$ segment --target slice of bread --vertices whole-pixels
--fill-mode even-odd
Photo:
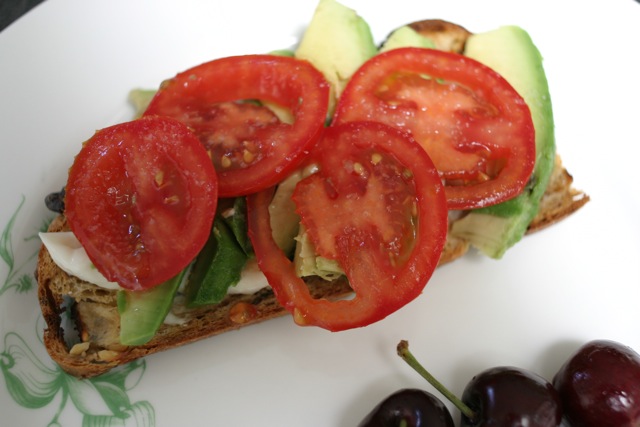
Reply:
[[[54,263],[46,249],[43,245],[39,253],[37,269],[38,293],[39,301],[47,327],[44,332],[44,343],[51,357],[63,370],[77,377],[88,378],[102,374],[115,367],[145,356],[287,314],[286,310],[279,304],[269,287],[250,295],[229,295],[220,304],[196,309],[187,309],[178,301],[172,310],[173,318],[179,321],[163,324],[154,338],[145,345],[133,347],[122,346],[119,342],[119,318],[116,305],[116,291],[101,288],[67,274]],[[588,196],[572,187],[572,178],[558,159],[549,187],[543,198],[540,211],[529,228],[531,232],[541,229],[571,214],[588,202]],[[345,278],[329,282],[319,278],[308,278],[307,282],[314,297],[333,299],[341,298],[352,292]],[[469,249],[469,243],[459,238],[448,237],[439,265],[454,261],[464,255]],[[61,214],[50,225],[49,232],[69,231],[65,217]],[[78,335],[73,343],[69,341],[73,335]]]
[[[171,317],[172,322],[163,324],[150,342],[141,346],[127,347],[119,343],[120,322],[116,304],[116,291],[103,289],[67,274],[54,263],[46,247],[42,246],[39,254],[36,275],[38,283],[38,298],[47,327],[44,332],[44,343],[51,358],[70,374],[82,378],[90,378],[104,373],[114,368],[145,356],[287,314],[286,310],[279,304],[269,287],[250,295],[229,295],[220,304],[194,309],[187,309],[179,300],[174,304]],[[588,202],[588,196],[572,187],[572,179],[558,157],[550,183],[541,203],[541,209],[529,228],[531,232],[541,229],[571,214]],[[461,52],[469,32],[460,26],[439,20],[428,20],[410,25],[420,32],[434,39],[440,49]],[[313,296],[317,298],[337,299],[352,293],[346,279],[342,278],[330,282],[319,278],[307,278],[307,283]],[[450,262],[464,255],[469,249],[469,243],[461,239],[449,236],[440,260],[440,265]],[[49,232],[69,231],[69,227],[64,216],[60,215],[50,225]]]
[[[86,378],[99,375],[115,367],[145,356],[283,315],[288,313],[277,301],[269,287],[250,295],[229,295],[220,304],[194,309],[188,309],[178,301],[174,304],[171,317],[173,322],[163,324],[153,339],[142,346],[128,347],[119,344],[120,322],[116,304],[116,291],[98,287],[68,274],[55,264],[44,244],[39,253],[37,269],[38,292],[39,302],[47,327],[44,332],[44,343],[51,357],[67,372],[75,376]],[[318,277],[305,278],[313,296],[317,298],[337,299],[352,293],[346,279],[342,278],[332,281],[327,281]],[[463,255],[468,250],[468,243],[458,239],[450,239],[442,256],[441,263],[449,262]],[[50,225],[49,232],[70,231],[64,216],[60,214]]]

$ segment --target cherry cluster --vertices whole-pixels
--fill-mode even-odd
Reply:
[[[563,364],[550,383],[538,374],[520,368],[503,366],[488,369],[475,376],[466,386],[460,399],[454,395],[427,371],[417,360],[409,350],[407,341],[401,341],[398,345],[398,355],[421,375],[459,409],[461,414],[460,427],[498,426],[503,427],[555,427],[562,424],[572,427],[640,427],[640,355],[629,347],[610,340],[596,340],[583,345]],[[408,427],[454,427],[454,422],[451,414],[443,402],[432,394],[420,389],[402,389],[389,396],[373,409],[360,423],[359,427],[403,426]]]

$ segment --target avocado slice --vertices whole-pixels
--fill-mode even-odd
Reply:
[[[225,221],[220,215],[216,215],[209,239],[195,260],[185,287],[186,303],[188,307],[194,307],[218,303],[225,297],[230,286],[237,284],[240,279],[240,274],[246,263],[248,256],[238,243],[233,233]]]
[[[403,26],[393,31],[382,44],[379,51],[381,53],[390,50],[403,47],[435,48],[435,43],[430,39],[420,34],[409,26]]]
[[[294,51],[291,49],[275,49],[277,50],[270,51],[269,54],[277,56],[292,57],[294,57]]]
[[[317,255],[313,244],[308,237],[305,228],[300,222],[300,218],[296,211],[296,206],[292,198],[296,185],[303,179],[313,172],[314,166],[306,168],[293,173],[279,184],[269,206],[270,220],[273,239],[278,246],[285,254],[293,259],[296,273],[299,277],[312,276],[318,276],[328,280],[332,280],[344,274],[338,263],[334,260],[330,260]]]
[[[494,69],[508,81],[524,99],[530,109],[535,129],[536,159],[534,171],[524,192],[515,198],[497,205],[475,210],[453,224],[451,231],[451,235],[469,240],[472,245],[490,257],[500,259],[506,251],[523,237],[529,224],[538,212],[540,200],[547,187],[554,164],[555,154],[555,142],[553,114],[547,79],[542,64],[542,56],[526,31],[516,26],[505,26],[489,32],[476,34],[469,37],[466,43],[464,54]]]
[[[329,116],[331,116],[337,100],[352,74],[365,62],[378,52],[368,23],[353,10],[333,0],[320,0],[294,54],[296,58],[307,60],[323,74],[331,86],[329,108]]]
[[[279,248],[288,256],[293,255],[295,244],[295,238],[298,233],[300,218],[296,212],[296,206],[292,198],[293,193],[297,184],[303,177],[303,171],[300,170],[293,173],[282,181],[278,186],[269,207],[270,223],[272,230],[272,237]]]
[[[186,270],[156,287],[142,291],[134,291],[122,290],[117,293],[117,306],[120,317],[120,342],[124,345],[141,345],[146,343],[154,337],[157,330],[163,322],[172,307],[174,297],[183,279]]]
[[[325,258],[317,255],[314,244],[309,238],[304,226],[301,223],[299,233],[296,239],[296,243],[294,261],[294,265],[296,273],[299,277],[314,276],[318,276],[329,281],[333,280],[345,274],[337,261]]]
[[[134,117],[141,117],[144,112],[147,108],[152,99],[155,95],[157,91],[156,89],[147,89],[137,88],[130,91],[128,96],[128,100],[134,109]]]

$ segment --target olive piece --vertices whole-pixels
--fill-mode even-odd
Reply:
[[[449,411],[443,403],[437,397],[423,390],[417,389],[402,389],[390,395],[375,407],[361,422],[357,427],[454,427],[453,419]]]
[[[554,378],[554,384],[560,395],[565,416],[572,427],[635,427],[640,426],[640,355],[631,348],[610,340],[594,340],[580,347],[562,366]]]
[[[45,198],[45,204],[48,209],[54,212],[62,214],[64,212],[64,208],[65,188],[63,187],[60,192],[55,192],[48,194]]]

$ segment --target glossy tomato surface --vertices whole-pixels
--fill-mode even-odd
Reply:
[[[268,213],[271,192],[264,192],[248,197],[250,235],[258,261],[281,304],[293,312],[295,320],[301,325],[316,325],[333,331],[365,326],[386,317],[418,296],[428,281],[439,260],[446,236],[447,226],[447,208],[442,185],[434,165],[421,147],[406,134],[383,124],[371,122],[355,122],[328,128],[308,160],[319,170],[297,184],[293,197],[302,221],[319,255],[338,261],[344,270],[355,293],[354,299],[331,302],[312,298],[302,279],[296,276],[293,265],[277,247],[272,239]]]
[[[500,75],[475,60],[453,53],[417,48],[403,48],[392,50],[373,57],[356,72],[345,89],[339,101],[334,118],[335,123],[363,120],[379,121],[411,133],[429,154],[438,169],[445,185],[448,202],[451,209],[469,209],[495,204],[513,197],[521,192],[531,175],[535,161],[534,129],[529,108],[521,97]]]
[[[185,125],[172,118],[148,117],[99,130],[83,145],[70,170],[66,189],[65,214],[72,229],[96,267],[110,281],[118,282],[124,288],[135,290],[153,287],[176,275],[192,261],[207,240],[217,204],[217,178],[209,157],[194,134]]]
[[[328,107],[329,87],[323,75],[308,63],[294,58],[271,55],[246,55],[218,59],[193,67],[164,82],[144,114],[175,117],[193,129],[210,155],[219,177],[219,192],[222,197],[234,197],[259,191],[276,184],[295,168],[318,139],[325,122]],[[278,117],[274,111],[281,111],[287,118]],[[277,107],[273,111],[268,106]]]

